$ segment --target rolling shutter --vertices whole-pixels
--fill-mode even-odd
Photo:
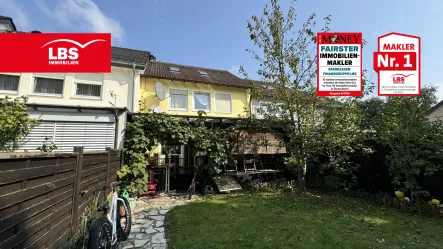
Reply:
[[[217,93],[215,93],[215,111],[218,113],[231,113],[232,111],[232,103],[231,94]]]
[[[20,150],[26,150],[30,152],[40,151],[37,148],[43,145],[45,137],[49,137],[50,138],[49,142],[53,141],[57,147],[56,152],[72,152],[75,146],[83,146],[85,151],[90,151],[105,150],[107,147],[114,148],[115,123],[105,122],[98,123],[92,122],[70,122],[48,121],[42,121],[33,129],[28,137],[24,141],[25,143],[21,146]]]
[[[19,150],[20,151],[27,151],[32,152],[39,151],[37,148],[42,146],[44,142],[46,137],[51,141],[53,140],[55,122],[48,122],[44,121],[46,122],[39,122],[38,125],[34,127],[28,135],[28,136],[23,139],[22,144]]]
[[[56,122],[55,143],[60,151],[67,152],[72,152],[74,146],[84,146],[84,151],[90,151],[103,150],[107,147],[114,148],[114,143],[115,123],[102,123],[80,122]]]

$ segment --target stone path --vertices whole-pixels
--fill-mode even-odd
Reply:
[[[135,207],[132,211],[132,222],[131,233],[127,241],[124,242],[118,247],[122,249],[142,248],[153,249],[167,249],[167,240],[165,235],[164,224],[165,216],[173,207],[183,205],[190,201],[187,199],[187,195],[161,195],[154,197],[143,197],[138,199]],[[199,199],[199,196],[195,195],[191,201]]]

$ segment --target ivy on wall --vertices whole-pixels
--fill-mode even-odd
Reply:
[[[146,114],[138,116],[134,121],[127,124],[125,144],[125,165],[117,173],[120,180],[132,180],[128,187],[130,191],[136,194],[141,194],[147,190],[148,176],[147,166],[149,165],[149,157],[153,147],[160,143],[163,147],[168,148],[172,145],[184,145],[189,144],[193,152],[193,156],[208,156],[207,164],[200,166],[206,168],[213,173],[218,172],[228,161],[229,144],[228,139],[228,130],[223,130],[205,126],[203,117],[206,113],[199,111],[197,119],[192,121],[187,119],[179,118],[163,113],[156,113],[152,111]],[[196,175],[195,173],[192,185],[194,185]],[[196,165],[195,172],[199,170]]]

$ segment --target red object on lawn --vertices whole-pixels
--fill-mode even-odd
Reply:
[[[149,170],[149,176],[148,191],[147,191],[142,194],[147,195],[156,195],[157,193],[157,187],[159,180],[155,179],[154,176],[154,170],[150,169],[152,170]]]

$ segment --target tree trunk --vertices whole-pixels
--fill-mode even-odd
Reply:
[[[198,171],[198,167],[195,166],[194,169],[194,174],[191,184],[189,188],[189,194],[188,199],[190,200],[192,199],[192,195],[195,190],[195,184],[196,178]],[[194,163],[196,163],[195,161]]]
[[[305,181],[306,169],[306,164],[305,160],[302,160],[302,162],[298,167],[298,186],[297,191],[300,193],[302,193],[306,191]]]

